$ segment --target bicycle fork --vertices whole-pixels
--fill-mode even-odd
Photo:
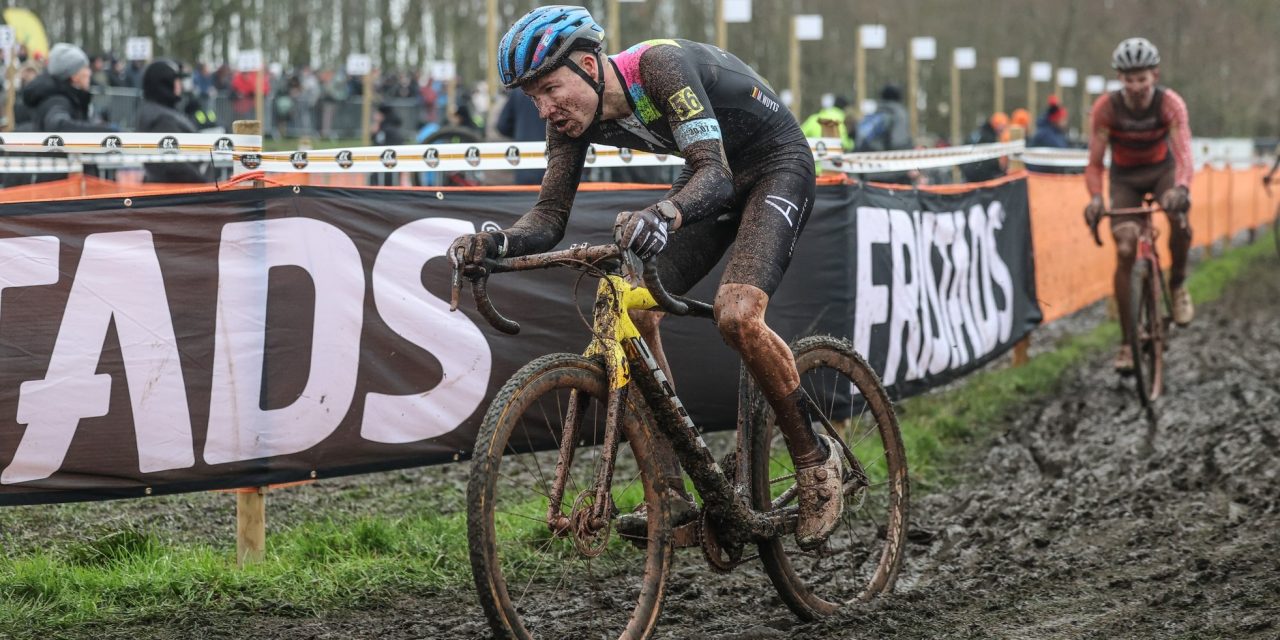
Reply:
[[[621,433],[622,411],[626,404],[628,387],[610,390],[607,401],[606,424],[601,450],[601,463],[597,468],[593,489],[586,490],[575,499],[572,514],[565,515],[562,508],[569,473],[579,437],[585,435],[581,433],[582,414],[587,401],[577,389],[570,392],[569,408],[563,424],[559,452],[548,504],[547,523],[552,532],[558,535],[567,535],[574,526],[585,532],[596,532],[608,526],[616,511],[610,492]],[[589,511],[579,510],[588,494],[591,498]],[[607,364],[611,380],[613,364]]]

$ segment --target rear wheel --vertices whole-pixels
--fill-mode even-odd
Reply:
[[[652,480],[659,477],[645,411],[633,403],[628,409],[623,442],[619,446],[610,492],[607,523],[584,517],[594,501],[597,471],[603,459],[600,440],[604,437],[608,381],[600,363],[573,354],[554,354],[530,362],[504,385],[489,408],[480,431],[468,489],[468,533],[473,574],[483,608],[497,638],[645,638],[652,632],[658,616],[672,553],[666,504],[658,499]],[[613,515],[630,511],[643,502],[648,505],[648,544],[621,539],[613,525]],[[553,484],[560,458],[557,452],[566,424],[576,424],[576,447],[572,447],[563,497],[552,506]]]
[[[1153,264],[1148,259],[1140,259],[1135,261],[1131,274],[1130,293],[1130,317],[1132,324],[1128,329],[1129,343],[1134,362],[1134,375],[1137,392],[1143,407],[1148,406],[1161,395],[1163,382],[1163,329],[1158,297],[1159,291]]]
[[[840,523],[821,549],[803,552],[789,534],[759,545],[763,564],[783,600],[802,619],[809,620],[832,613],[843,604],[872,597],[894,586],[906,538],[909,489],[906,457],[896,417],[877,375],[846,341],[821,335],[798,340],[793,347],[802,386],[854,455],[846,460],[844,509]],[[751,491],[755,509],[764,510],[794,505],[794,467],[769,405],[757,394],[755,419],[750,420]]]

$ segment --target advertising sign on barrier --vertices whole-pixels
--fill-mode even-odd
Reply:
[[[535,192],[450,192],[438,199],[413,191],[279,187],[177,195],[0,205],[0,460],[0,505],[102,499],[268,484],[467,459],[488,400],[518,367],[544,353],[582,350],[591,336],[580,315],[576,272],[544,271],[495,276],[488,287],[494,304],[527,328],[518,337],[498,333],[476,313],[468,295],[459,312],[449,313],[449,269],[444,253],[455,237],[482,229],[506,228],[538,198]],[[768,324],[788,339],[819,332],[848,337],[881,374],[895,398],[945,383],[999,356],[1038,322],[1024,179],[951,195],[851,185],[824,186],[769,311]],[[738,361],[710,322],[672,319],[664,324],[664,343],[674,371],[728,371],[730,375],[678,377],[681,393],[698,425],[714,430],[735,427]],[[613,190],[580,192],[563,244],[611,242],[614,212],[650,205],[662,191]],[[709,301],[722,274],[717,268],[689,294]]]

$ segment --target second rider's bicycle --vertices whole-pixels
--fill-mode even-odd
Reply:
[[[1105,212],[1103,216],[1143,217],[1133,268],[1130,274],[1129,325],[1125,328],[1134,363],[1133,373],[1137,394],[1143,407],[1149,407],[1162,394],[1164,378],[1164,354],[1172,321],[1172,298],[1163,275],[1156,243],[1158,232],[1152,224],[1151,217],[1160,207],[1148,196],[1143,207],[1113,209]],[[1102,247],[1096,221],[1091,229],[1096,243]]]
[[[803,337],[791,346],[817,421],[814,428],[837,439],[844,457],[844,507],[839,526],[817,551],[802,551],[792,539],[797,519],[795,474],[789,454],[760,391],[746,373],[706,370],[690,375],[739,377],[737,443],[717,461],[630,319],[627,311],[659,307],[672,314],[711,317],[711,306],[667,294],[650,266],[643,273],[647,288],[632,287],[619,268],[621,253],[617,245],[579,246],[562,251],[495,261],[471,282],[478,310],[496,329],[514,334],[520,325],[502,316],[489,300],[485,282],[489,273],[558,267],[576,268],[599,278],[594,307],[593,340],[583,355],[564,353],[543,356],[525,365],[502,387],[488,409],[479,432],[468,489],[468,532],[472,570],[482,607],[496,636],[507,638],[646,638],[653,632],[669,588],[675,549],[697,547],[712,570],[727,573],[758,558],[784,603],[805,621],[830,614],[846,603],[870,598],[894,587],[906,540],[909,484],[905,454],[894,411],[875,373],[846,341],[824,336]],[[690,521],[675,527],[671,496],[681,481],[664,474],[662,461],[675,454],[703,504]],[[641,531],[622,532],[618,517],[640,509],[646,513]],[[681,598],[697,598],[699,586],[680,583]],[[454,271],[454,307],[463,277]]]

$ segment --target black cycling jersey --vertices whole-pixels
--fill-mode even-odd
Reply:
[[[631,113],[624,117],[596,123],[576,139],[548,127],[547,168],[539,199],[532,210],[506,231],[509,256],[548,251],[562,238],[590,143],[595,143],[679,155],[687,161],[683,173],[666,197],[681,210],[682,230],[674,234],[668,253],[679,244],[684,228],[729,212],[739,213],[743,228],[770,235],[768,250],[753,246],[754,262],[766,261],[766,269],[730,270],[726,280],[754,284],[771,293],[788,262],[794,243],[813,204],[813,155],[796,120],[761,76],[736,57],[714,46],[683,40],[651,40],[608,58],[622,84]],[[776,217],[767,225],[749,224],[768,215]],[[712,253],[722,254],[728,245],[718,241]],[[752,245],[762,245],[764,238],[755,237]],[[749,215],[754,207],[760,209],[760,215]]]

